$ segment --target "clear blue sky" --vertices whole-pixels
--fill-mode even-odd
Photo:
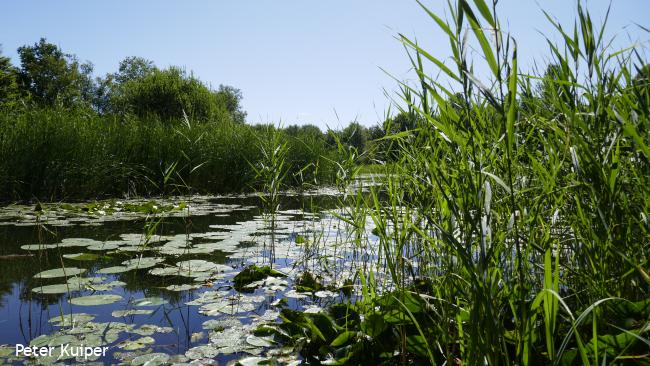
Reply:
[[[116,71],[120,59],[134,55],[148,58],[161,67],[180,65],[214,87],[224,83],[242,89],[249,122],[312,123],[336,128],[356,118],[365,125],[372,125],[380,119],[389,103],[382,90],[395,91],[396,83],[379,68],[385,69],[400,79],[412,78],[402,46],[394,37],[398,32],[415,37],[433,53],[444,58],[449,53],[445,38],[415,2],[410,0],[236,0],[229,1],[113,0],[109,1],[67,0],[4,0],[0,5],[0,40],[3,50],[17,64],[16,47],[36,43],[41,36],[60,46],[66,52],[76,54],[80,60],[90,60],[95,66],[95,75]],[[524,69],[532,65],[533,61],[544,63],[547,53],[542,34],[555,37],[537,2],[529,0],[500,0],[499,5],[502,26],[513,33],[519,44],[520,63]],[[650,35],[631,24],[635,22],[649,28],[650,0],[613,0],[608,33],[617,36],[617,46],[621,47],[648,40]],[[576,0],[539,0],[545,9],[569,26],[573,23]],[[595,21],[602,19],[609,1],[591,1],[587,3]],[[444,14],[443,0],[423,2],[439,14]]]

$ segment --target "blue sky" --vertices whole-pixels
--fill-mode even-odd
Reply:
[[[400,80],[410,80],[409,62],[400,43],[394,37],[399,32],[415,38],[434,54],[444,59],[449,53],[445,38],[414,0],[335,0],[319,1],[297,0],[178,1],[164,0],[60,1],[4,0],[0,5],[0,43],[4,52],[17,64],[16,47],[35,43],[41,37],[94,64],[96,76],[115,71],[120,60],[133,55],[149,58],[161,67],[180,65],[214,87],[224,83],[242,89],[249,122],[268,122],[288,124],[312,123],[336,128],[354,119],[366,125],[376,124],[390,104],[383,92],[394,93],[397,83],[380,69],[384,69]],[[547,51],[542,34],[555,39],[555,34],[540,10],[540,5],[567,25],[572,26],[576,0],[500,0],[499,5],[501,24],[518,39],[521,68],[525,70],[535,62],[544,64]],[[616,35],[616,48],[639,42],[647,49],[649,34],[636,27],[633,22],[649,28],[650,0],[613,0],[608,35]],[[603,18],[609,1],[591,1],[587,4],[596,22]],[[444,1],[424,0],[425,4],[439,14],[444,14]]]

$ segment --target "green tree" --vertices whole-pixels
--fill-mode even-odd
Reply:
[[[119,63],[118,72],[113,74],[113,78],[116,83],[120,84],[145,77],[152,74],[157,69],[153,61],[137,56],[131,56],[126,58]]]
[[[95,98],[93,104],[97,111],[104,114],[124,114],[130,109],[128,105],[128,100],[124,95],[126,83],[137,81],[152,74],[157,69],[153,61],[137,56],[131,56],[120,61],[117,72],[108,74],[103,78],[97,78],[96,83],[97,85]]]
[[[47,42],[45,38],[41,38],[39,42],[31,46],[24,45],[18,49],[21,65],[19,76],[20,85],[35,103],[47,106],[59,106],[70,107],[88,105],[92,102],[94,84],[91,77],[93,66],[89,63],[80,64],[74,55],[64,53],[58,46]]]
[[[176,67],[171,67],[163,70],[155,69],[144,76],[131,79],[119,84],[118,88],[119,92],[113,94],[111,104],[119,112],[123,114],[128,113],[133,114],[142,118],[151,117],[167,120],[181,119],[184,111],[193,120],[204,122],[215,120],[229,119],[229,112],[224,102],[213,92],[199,80],[192,75],[188,75],[183,69]]]
[[[218,90],[215,93],[218,101],[223,104],[230,114],[233,122],[244,124],[247,113],[242,109],[241,102],[243,98],[242,94],[240,90],[231,86],[224,85],[220,85]]]
[[[18,84],[18,69],[12,65],[11,61],[8,57],[2,56],[0,47],[0,109],[10,108],[17,104],[20,98],[20,90]]]
[[[352,121],[341,133],[341,142],[349,146],[355,147],[360,155],[362,153],[365,151],[368,138],[367,137],[367,129],[356,121]]]

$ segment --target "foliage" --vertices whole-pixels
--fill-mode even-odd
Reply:
[[[377,311],[393,337],[383,347],[371,342],[382,338],[365,333],[356,320],[337,328],[331,316],[285,314],[281,328],[310,361],[327,364],[396,363],[523,365],[550,364],[647,364],[650,329],[647,306],[650,233],[647,219],[650,209],[649,120],[645,61],[633,50],[611,50],[603,27],[596,27],[579,1],[574,29],[564,27],[547,15],[563,43],[549,42],[550,65],[537,75],[519,70],[516,40],[501,32],[495,2],[489,5],[482,0],[450,2],[447,21],[422,6],[442,34],[449,39],[450,57],[440,60],[407,36],[398,37],[407,48],[418,83],[401,83],[401,113],[412,114],[417,128],[389,129],[379,141],[393,142],[395,164],[385,164],[386,184],[371,188],[371,199],[355,199],[351,193],[340,211],[355,236],[364,237],[366,212],[371,215],[380,249],[374,264],[360,269],[362,296],[351,306],[365,323]],[[484,62],[489,74],[485,82],[474,74],[477,62]],[[361,251],[370,250],[362,240],[354,239]],[[376,273],[388,275],[381,283],[373,279]],[[470,49],[478,51],[481,57],[472,60]],[[339,174],[342,180],[355,174]]]
[[[32,46],[23,46],[18,49],[21,65],[19,76],[20,85],[34,102],[40,105],[51,107],[57,106],[70,107],[88,106],[93,94],[93,85],[91,75],[93,67],[90,63],[80,64],[74,55],[66,54],[57,46],[42,38]]]
[[[254,282],[262,280],[269,276],[280,277],[286,277],[286,275],[273,269],[269,266],[264,266],[260,267],[256,265],[250,265],[237,274],[233,279],[233,286],[237,291],[244,292],[253,292],[256,288],[247,288],[246,286]]]
[[[0,48],[0,110],[13,108],[17,104],[20,97],[20,91],[18,83],[18,69],[12,65],[9,58],[2,56]]]
[[[112,103],[115,108],[122,113],[131,113],[141,118],[155,118],[165,121],[181,119],[184,111],[191,119],[203,122],[208,121],[223,121],[229,118],[229,114],[224,104],[219,102],[217,96],[198,80],[181,69],[176,67],[171,67],[165,70],[155,69],[141,77],[127,80],[119,85],[119,92],[114,95]]]

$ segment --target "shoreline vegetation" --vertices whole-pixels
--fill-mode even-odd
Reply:
[[[253,334],[296,351],[310,364],[337,365],[482,365],[650,365],[650,67],[638,49],[612,50],[604,24],[594,24],[588,10],[579,0],[575,24],[565,27],[546,14],[563,43],[548,42],[550,63],[541,71],[519,69],[516,36],[502,32],[496,1],[462,0],[448,4],[447,21],[421,4],[437,31],[448,36],[449,58],[438,59],[412,39],[399,35],[411,61],[417,83],[399,82],[401,102],[382,124],[368,129],[353,122],[344,130],[324,133],[313,127],[246,126],[239,102],[241,94],[231,86],[212,91],[192,76],[174,68],[159,70],[143,60],[130,59],[119,72],[94,83],[96,90],[109,90],[103,104],[60,108],[60,103],[81,103],[83,92],[59,94],[52,100],[38,88],[25,63],[14,79],[30,92],[16,91],[16,103],[5,105],[0,120],[0,188],[7,199],[95,197],[101,194],[183,194],[259,189],[270,242],[264,246],[268,267],[249,266],[234,277],[240,289],[251,283],[273,279],[278,243],[275,238],[283,188],[331,184],[339,190],[337,209],[330,212],[346,230],[331,248],[319,248],[316,239],[294,238],[307,254],[293,267],[302,272],[291,281],[305,294],[330,291],[341,300],[320,311],[306,312],[279,305],[279,320],[258,325]],[[353,248],[354,268],[344,285],[323,283],[319,274],[337,270],[337,246]],[[178,85],[173,102],[157,104],[161,85]],[[359,174],[381,174],[381,183],[364,186]],[[475,65],[483,62],[490,74],[483,81],[474,75]],[[131,69],[128,62],[137,64],[132,78],[119,79]],[[49,48],[43,39],[32,51]],[[334,250],[332,258],[321,255],[320,251]],[[256,361],[275,364],[271,356]],[[68,67],[77,61],[64,55]]]

